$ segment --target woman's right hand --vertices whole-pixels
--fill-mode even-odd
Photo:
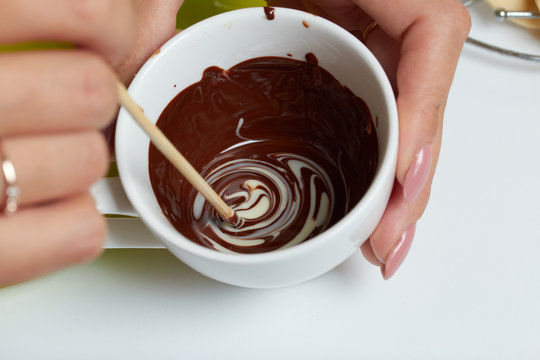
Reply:
[[[135,32],[134,7],[131,0],[3,0],[0,5],[0,44],[42,41],[65,42],[76,44],[76,49],[62,50],[11,52],[0,53],[0,140],[5,158],[12,162],[16,173],[16,185],[20,188],[19,208],[11,217],[3,213],[6,197],[6,180],[0,172],[0,268],[0,286],[27,280],[63,267],[95,258],[100,252],[106,235],[106,223],[97,211],[88,188],[104,174],[108,166],[108,148],[100,131],[114,116],[117,110],[115,75],[111,68],[124,60],[132,48]]]
[[[414,236],[417,222],[422,215],[427,205],[441,145],[444,110],[458,60],[471,25],[469,13],[462,3],[456,0],[413,0],[409,1],[395,0],[380,1],[362,0],[273,0],[269,3],[304,9],[331,19],[358,36],[379,60],[395,88],[399,120],[399,150],[394,187],[386,210],[374,232],[361,248],[366,259],[380,268],[384,278],[388,279],[394,274],[405,258]]]

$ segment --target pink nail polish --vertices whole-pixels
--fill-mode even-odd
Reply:
[[[404,260],[410,248],[415,232],[416,224],[412,224],[408,229],[404,231],[398,241],[393,248],[387,257],[386,262],[382,270],[382,274],[384,279],[386,280],[392,277],[400,266]]]
[[[422,146],[416,154],[412,164],[407,173],[403,185],[404,198],[409,203],[414,202],[422,190],[426,182],[430,172],[432,157],[431,143]]]

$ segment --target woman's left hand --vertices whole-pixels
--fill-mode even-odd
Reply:
[[[183,0],[133,0],[133,4],[136,18],[136,39],[134,49],[120,64],[114,67],[121,79],[128,86],[135,74],[151,55],[156,51],[168,40],[175,34],[176,28],[176,16]]]

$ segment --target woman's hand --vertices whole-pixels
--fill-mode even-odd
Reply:
[[[5,214],[7,180],[0,172],[0,286],[27,280],[63,267],[95,258],[101,252],[106,233],[106,223],[96,209],[88,188],[105,173],[109,163],[109,151],[101,131],[116,116],[117,102],[115,81],[118,77],[127,85],[147,58],[175,33],[176,15],[183,0],[45,0],[37,2],[28,0],[6,0],[0,6],[0,44],[11,44],[28,42],[68,42],[76,45],[76,49],[48,51],[4,52],[0,56],[0,162],[4,159],[13,164],[17,178],[16,184],[20,191],[18,211],[11,216]]]
[[[115,65],[115,69],[118,73],[122,81],[127,85],[131,82],[135,74],[151,55],[156,51],[168,40],[175,34],[176,28],[176,17],[183,0],[132,0],[136,19],[135,42],[133,49],[128,56],[123,59],[121,63]]]
[[[135,35],[135,43],[132,51],[118,63],[114,67],[121,81],[127,86],[129,85],[136,73],[149,58],[168,40],[176,33],[176,16],[183,0],[132,0],[133,4],[136,22]],[[116,123],[115,121],[108,125],[103,131],[110,148],[114,148],[115,127]]]
[[[395,185],[387,208],[378,226],[370,238],[362,247],[363,254],[372,263],[381,267],[383,277],[387,279],[392,276],[405,258],[414,236],[416,223],[426,207],[441,145],[442,124],[446,101],[461,50],[470,28],[470,19],[466,8],[457,0],[414,0],[410,1],[390,0],[384,1],[362,0],[286,0],[282,1],[271,1],[272,5],[286,6],[303,9],[328,18],[359,36],[380,61],[394,86],[396,93],[400,127],[400,142]],[[370,31],[365,31],[374,20],[378,25]]]
[[[0,53],[0,137],[2,157],[13,164],[20,193],[18,199],[19,209],[9,217],[3,212],[6,202],[6,178],[0,172],[0,286],[22,281],[47,273],[59,268],[94,258],[100,253],[106,234],[106,223],[97,211],[88,188],[104,174],[108,166],[108,149],[99,129],[108,124],[117,111],[115,79],[111,66],[119,64],[131,50],[134,42],[135,18],[132,2],[128,0],[41,0],[4,0],[0,5],[0,43],[5,44],[41,41],[66,42],[76,44],[76,49]]]

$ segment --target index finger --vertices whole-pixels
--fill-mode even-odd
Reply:
[[[380,26],[384,32],[400,42],[400,56],[396,74],[397,100],[399,119],[399,151],[396,175],[398,183],[395,188],[385,214],[371,238],[370,242],[374,254],[380,262],[387,263],[392,256],[391,266],[385,265],[384,272],[386,278],[392,274],[403,259],[414,232],[414,223],[420,217],[429,197],[429,185],[433,177],[440,147],[443,115],[446,102],[462,47],[470,29],[470,17],[465,7],[458,0],[433,0],[429,1],[415,0],[405,2],[397,0],[383,2],[364,0],[355,0]],[[373,47],[377,45],[375,32],[371,38]]]
[[[82,47],[97,51],[111,63],[115,64],[123,58],[131,48],[133,39],[131,35],[135,29],[135,24],[132,6],[130,0],[48,0],[44,1],[24,0],[4,0],[1,5],[0,18],[0,44],[9,44],[32,41],[51,41],[70,42]]]
[[[400,148],[396,176],[399,182],[403,185],[408,170],[422,146],[430,144],[434,141],[441,125],[446,101],[463,44],[470,28],[470,17],[465,7],[458,0],[435,0],[427,1],[417,0],[404,2],[399,0],[385,1],[355,0],[380,26],[388,35],[401,42],[400,57],[397,72],[398,109],[400,122]]]

